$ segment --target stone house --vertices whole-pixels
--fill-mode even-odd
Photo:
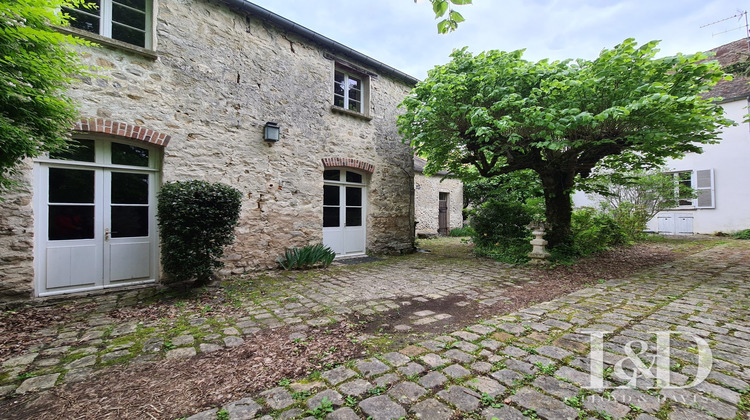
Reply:
[[[747,163],[750,158],[750,123],[744,120],[750,100],[750,77],[736,76],[731,80],[720,81],[706,96],[718,99],[720,106],[724,109],[726,117],[736,122],[736,126],[727,127],[722,130],[718,143],[703,146],[703,154],[690,153],[679,159],[668,159],[665,164],[668,173],[673,175],[675,182],[691,187],[697,193],[694,198],[675,198],[675,207],[659,213],[648,223],[647,230],[667,235],[713,234],[720,232],[731,232],[750,228],[750,189],[746,180],[750,174]],[[747,38],[709,50],[723,67],[748,61],[750,51]],[[575,206],[596,206],[598,198],[577,192],[574,197]]]
[[[453,229],[463,227],[463,184],[459,179],[450,177],[447,172],[442,171],[430,176],[424,175],[423,171],[427,160],[414,156],[414,187],[416,226],[417,235],[431,236],[436,234],[441,235],[446,235]]]
[[[244,197],[235,244],[227,249],[225,275],[272,267],[286,247],[322,242],[342,255],[409,252],[414,248],[413,173],[411,148],[402,142],[396,128],[397,106],[418,80],[410,76],[251,3],[238,0],[102,0],[98,11],[68,10],[77,20],[63,31],[96,41],[101,47],[83,49],[85,63],[96,67],[96,77],[83,79],[67,92],[78,104],[81,118],[71,132],[80,146],[70,153],[60,153],[24,162],[19,180],[23,189],[6,194],[0,205],[0,303],[38,297],[152,283],[159,280],[159,246],[155,207],[157,190],[164,182],[193,179],[229,184],[240,190]]]

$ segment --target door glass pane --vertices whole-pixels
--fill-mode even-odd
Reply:
[[[339,181],[340,179],[340,171],[338,170],[325,170],[323,176],[324,180],[328,180]]]
[[[346,226],[349,227],[362,226],[362,208],[346,208]]]
[[[340,227],[340,207],[324,207],[323,212],[323,227]]]
[[[347,171],[346,174],[346,182],[357,183],[362,183],[362,175],[354,172]]]
[[[325,185],[324,188],[324,205],[328,205],[337,206],[340,204],[340,198],[339,187],[335,186]]]
[[[93,170],[84,170],[56,168],[49,168],[49,203],[94,203],[94,191],[95,179]]]
[[[68,205],[50,205],[48,219],[48,234],[49,240],[94,239],[94,206]]]
[[[145,167],[149,167],[149,153],[148,149],[138,147],[119,143],[115,143],[113,142],[111,146],[112,150],[112,163],[115,164]]]
[[[362,206],[362,188],[356,187],[346,187],[346,206]]]
[[[95,144],[93,140],[74,139],[69,142],[69,147],[67,150],[63,150],[49,153],[51,159],[91,162],[95,162]]]
[[[112,203],[121,204],[148,204],[148,174],[140,174],[112,172],[111,177]]]
[[[114,238],[129,237],[137,237],[148,236],[148,206],[112,206],[111,208],[111,224],[112,228],[111,235]]]

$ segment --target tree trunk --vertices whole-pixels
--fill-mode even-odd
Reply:
[[[571,196],[575,174],[562,171],[546,171],[540,174],[545,198],[546,212],[546,216],[548,228],[545,238],[548,241],[551,248],[571,241],[571,223],[572,209]]]

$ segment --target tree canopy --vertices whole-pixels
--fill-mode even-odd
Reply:
[[[427,174],[444,168],[459,176],[472,177],[475,172],[486,178],[526,169],[534,170],[541,180],[545,198],[547,222],[551,229],[546,237],[552,245],[566,241],[569,235],[571,210],[570,195],[575,186],[577,177],[587,177],[596,165],[616,160],[621,166],[632,169],[659,166],[667,158],[678,158],[689,152],[701,152],[701,145],[715,141],[721,128],[733,123],[723,117],[723,109],[710,99],[704,99],[700,96],[725,76],[717,63],[706,60],[706,55],[700,54],[655,58],[658,42],[654,41],[638,46],[632,38],[611,49],[604,49],[596,60],[532,61],[522,59],[523,50],[509,52],[491,51],[473,55],[464,49],[453,52],[451,61],[430,71],[426,80],[418,84],[402,104],[406,111],[398,120],[400,131],[420,155],[428,159]]]
[[[4,1],[0,6],[0,191],[11,184],[10,176],[17,163],[25,158],[37,156],[46,151],[52,151],[64,146],[76,115],[76,110],[71,100],[62,94],[62,90],[75,76],[86,74],[86,68],[80,64],[77,53],[69,46],[87,44],[83,41],[57,32],[49,25],[66,25],[66,16],[60,13],[62,5],[82,4],[81,0],[25,0],[21,1]]]

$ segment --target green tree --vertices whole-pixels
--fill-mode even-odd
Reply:
[[[571,205],[570,196],[579,177],[587,177],[595,166],[605,160],[618,162],[628,168],[649,167],[662,164],[665,158],[678,158],[689,152],[701,152],[701,144],[714,142],[721,128],[733,122],[723,117],[722,107],[700,95],[725,76],[716,62],[707,62],[704,54],[684,55],[655,59],[657,41],[638,46],[631,38],[612,49],[604,49],[595,60],[578,60],[529,62],[521,58],[523,51],[506,52],[490,51],[474,56],[465,49],[453,52],[451,62],[431,70],[426,80],[418,84],[401,105],[407,110],[398,120],[400,131],[421,156],[428,158],[427,174],[444,168],[463,177],[475,170],[485,178],[530,168],[539,175],[544,193],[547,223],[551,226],[546,237],[552,246],[570,241]]]
[[[87,68],[80,63],[78,54],[70,45],[88,45],[87,42],[56,32],[51,25],[67,25],[67,17],[60,12],[62,5],[82,5],[82,0],[37,0],[9,1],[0,2],[0,191],[12,185],[11,177],[16,166],[21,160],[64,147],[76,116],[76,110],[72,101],[61,92],[73,79],[87,74]]]
[[[453,5],[462,5],[471,4],[473,0],[430,0],[436,19],[443,18],[438,22],[437,27],[439,33],[444,34],[451,32],[457,29],[459,23],[465,20],[461,14],[457,11],[453,10]],[[414,0],[416,4],[418,0]]]

